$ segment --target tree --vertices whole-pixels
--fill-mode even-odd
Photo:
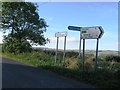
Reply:
[[[34,44],[37,45],[45,45],[47,43],[48,39],[45,39],[44,35],[42,34],[46,31],[46,27],[48,27],[48,26],[45,21],[44,19],[39,17],[38,11],[37,7],[38,8],[37,4],[36,4],[29,2],[3,2],[2,7],[2,29],[5,30],[11,30],[11,32],[8,36],[4,38],[3,42],[5,45],[3,46],[8,46],[6,45],[10,43],[11,42],[18,43],[18,41],[21,45],[24,42],[28,42],[25,44],[29,44],[27,43],[34,45]],[[15,45],[11,45],[9,46],[13,47],[12,49],[16,48],[12,46],[14,46]],[[16,42],[13,40],[17,40]],[[10,51],[12,52],[14,50]],[[22,53],[22,50],[21,51]]]

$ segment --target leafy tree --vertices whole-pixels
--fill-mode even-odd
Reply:
[[[9,44],[15,42],[13,43],[19,43],[17,42],[21,43],[19,45],[22,47],[22,43],[24,42],[28,42],[25,44],[40,45],[45,45],[47,43],[48,39],[45,39],[44,35],[42,34],[46,31],[46,27],[48,27],[48,26],[45,21],[44,19],[39,17],[38,11],[37,7],[38,8],[37,4],[36,4],[29,2],[3,2],[2,7],[2,29],[5,31],[10,30],[11,32],[8,36],[4,38],[3,42],[5,47],[8,45],[9,47],[13,47],[13,49],[16,48],[13,44],[9,46]],[[14,50],[9,50],[12,51]],[[17,44],[15,44],[17,45],[19,44]]]

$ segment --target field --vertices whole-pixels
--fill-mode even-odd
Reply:
[[[62,54],[63,54],[62,50],[58,52],[58,56],[57,63],[55,63],[55,50],[51,49],[35,49],[30,53],[13,54],[9,53],[2,53],[2,56],[5,57],[17,60],[24,63],[27,63],[39,68],[40,67],[47,69],[65,76],[71,78],[88,83],[90,83],[99,87],[119,87],[120,83],[119,84],[120,78],[120,58],[118,55],[117,57],[117,52],[113,51],[106,51],[109,52],[107,53],[105,52],[100,51],[98,66],[96,74],[94,71],[95,58],[95,54],[90,51],[85,51],[87,52],[85,56],[85,60],[84,71],[83,70],[81,58],[78,57],[78,52],[74,51],[67,51],[66,54],[65,62],[63,64],[62,59]],[[111,53],[110,56],[108,53],[110,53]],[[114,52],[113,54],[112,52]],[[105,56],[102,56],[103,55]]]

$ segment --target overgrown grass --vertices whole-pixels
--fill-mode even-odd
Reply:
[[[85,70],[83,73],[82,68],[81,60],[80,58],[72,57],[67,57],[64,64],[55,64],[54,61],[54,53],[53,55],[49,53],[49,54],[45,52],[41,51],[34,51],[30,53],[13,54],[9,53],[3,53],[3,57],[5,57],[20,61],[24,63],[30,64],[37,67],[41,67],[52,71],[68,77],[81,81],[88,83],[90,83],[99,87],[119,87],[120,85],[120,63],[113,61],[107,61],[100,58],[99,59],[97,72],[96,73],[92,72],[94,71],[94,56],[90,55],[86,55],[85,60]],[[62,58],[58,58],[58,60],[62,60]],[[60,63],[59,61],[58,63]]]

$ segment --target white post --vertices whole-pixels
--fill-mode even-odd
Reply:
[[[55,64],[57,61],[57,57],[58,49],[59,37],[57,37],[57,41],[56,50],[55,60]]]

